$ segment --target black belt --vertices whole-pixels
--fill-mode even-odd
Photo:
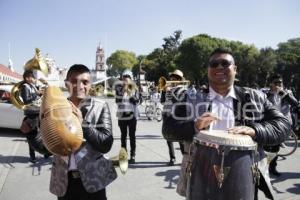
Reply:
[[[67,173],[69,173],[69,177],[70,175],[73,179],[77,179],[80,178],[80,172],[76,170],[72,170]]]

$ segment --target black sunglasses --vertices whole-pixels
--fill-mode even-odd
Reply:
[[[211,60],[209,63],[209,67],[212,68],[216,68],[221,64],[222,67],[226,68],[230,67],[233,63],[230,61],[224,59],[220,59],[218,60]]]

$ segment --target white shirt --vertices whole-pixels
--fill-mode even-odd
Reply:
[[[69,171],[73,170],[77,170],[77,165],[75,159],[74,153],[72,153],[69,158]]]
[[[236,99],[234,88],[232,86],[231,88],[227,95],[223,97],[223,96],[214,91],[210,86],[209,88],[209,98],[212,102],[212,108],[211,112],[216,115],[219,119],[211,123],[210,128],[210,130],[226,130],[229,128],[233,127],[235,123],[234,109],[233,104],[233,99]]]

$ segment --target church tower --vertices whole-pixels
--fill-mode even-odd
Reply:
[[[98,71],[105,71],[105,61],[104,50],[101,45],[100,43],[98,47],[97,46],[96,55],[96,63],[95,67],[96,65],[95,70]]]

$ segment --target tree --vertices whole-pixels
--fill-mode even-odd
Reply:
[[[136,57],[134,53],[132,52],[127,51],[123,50],[118,50],[111,54],[111,55],[107,60],[107,65],[111,67],[111,73],[115,73],[120,74],[126,69],[130,69],[131,70],[134,65],[138,62]]]
[[[218,45],[215,39],[205,34],[201,34],[184,40],[179,47],[179,54],[176,59],[176,62],[179,67],[184,73],[187,79],[198,84],[202,84],[207,83],[207,77],[206,75],[208,63],[208,58],[213,49],[217,48]]]
[[[286,86],[292,88],[294,88],[297,93],[297,97],[298,96],[300,95],[300,87],[298,86],[300,83],[300,77],[299,79],[300,73],[300,38],[293,38],[295,39],[291,39],[286,42],[280,43],[278,44],[278,48],[276,51],[277,57],[277,61],[278,63],[276,71],[280,73],[283,77],[285,85]]]
[[[268,48],[264,48],[260,49],[260,53],[256,60],[256,65],[258,68],[256,75],[257,75],[257,84],[261,87],[268,87],[268,80],[270,76],[273,72],[277,65],[277,57],[274,49],[273,49],[269,47]]]
[[[178,48],[180,44],[180,40],[182,35],[182,31],[181,30],[178,30],[174,31],[173,35],[164,38],[164,44],[162,45],[163,49],[160,61],[161,61],[161,66],[165,67],[168,72],[173,71],[178,68],[178,67],[175,62],[175,60],[178,55]]]
[[[241,67],[238,67],[238,73],[239,83],[245,85],[250,85],[253,81],[253,77],[255,77],[255,72],[256,68],[255,63],[256,58],[260,52],[252,45],[246,45],[240,42],[236,41],[229,41],[224,39],[214,38],[208,35],[204,34],[199,34],[201,35],[194,36],[183,41],[179,47],[179,54],[176,61],[188,79],[197,84],[207,84],[207,75],[208,59],[212,51],[217,48],[225,48],[230,50],[233,54],[235,59],[236,65]]]

